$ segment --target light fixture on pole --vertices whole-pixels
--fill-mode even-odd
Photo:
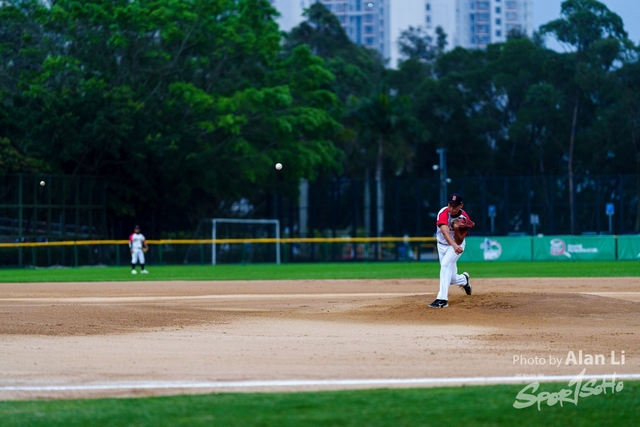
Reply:
[[[447,178],[446,161],[446,154],[448,150],[445,148],[440,148],[435,151],[439,154],[440,185],[440,206],[443,206],[447,204],[447,183],[451,183],[451,180]]]

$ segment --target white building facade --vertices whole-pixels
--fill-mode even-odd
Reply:
[[[281,30],[289,31],[303,21],[302,12],[316,2],[321,2],[336,15],[351,40],[358,44],[378,50],[385,59],[390,59],[390,66],[395,67],[399,58],[397,41],[402,31],[407,30],[409,26],[426,28],[431,35],[435,36],[435,30],[439,25],[447,35],[448,49],[460,46],[466,48],[485,48],[488,44],[506,41],[507,35],[512,29],[531,35],[533,30],[533,0],[269,0],[282,16],[278,20]]]
[[[448,35],[449,47],[461,46],[467,48],[485,48],[488,44],[506,41],[507,34],[513,30],[531,35],[533,30],[533,0],[424,0],[425,6],[425,17],[424,24],[427,29],[434,33],[436,27],[441,26]]]
[[[323,3],[329,10],[335,14],[351,40],[356,43],[379,51],[385,58],[389,58],[391,49],[390,39],[390,11],[389,4],[391,0],[269,0],[282,16],[278,20],[280,27],[283,31],[288,31],[303,21],[302,12],[314,3],[319,2]]]

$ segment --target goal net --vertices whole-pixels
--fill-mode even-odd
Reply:
[[[229,242],[215,242],[220,240],[241,239],[280,239],[280,227],[279,220],[267,219],[248,219],[214,218],[210,220],[211,230],[211,237],[214,241],[211,250],[211,264],[246,263],[273,263],[280,264],[280,243],[276,241],[233,243]]]

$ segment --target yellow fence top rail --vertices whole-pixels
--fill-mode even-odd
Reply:
[[[148,245],[181,244],[237,244],[260,243],[350,243],[371,243],[394,242],[436,242],[434,237],[338,237],[334,238],[261,238],[239,239],[177,239],[147,240]],[[124,245],[130,242],[127,240],[82,240],[80,241],[37,242],[0,243],[0,248],[23,247],[46,247],[65,246],[88,245]]]

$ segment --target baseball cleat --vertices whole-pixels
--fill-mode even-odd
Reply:
[[[136,270],[132,270],[131,273],[132,274],[137,274],[137,271]]]
[[[430,304],[429,303],[429,307],[434,308],[444,308],[448,307],[448,300],[446,300],[436,299],[435,301]]]
[[[461,273],[466,277],[466,283],[467,284],[459,286],[466,292],[467,295],[471,295],[472,293],[472,288],[469,282],[469,274],[470,273],[466,272]]]
[[[141,270],[141,274],[148,274],[148,272],[145,268],[144,270]]]

